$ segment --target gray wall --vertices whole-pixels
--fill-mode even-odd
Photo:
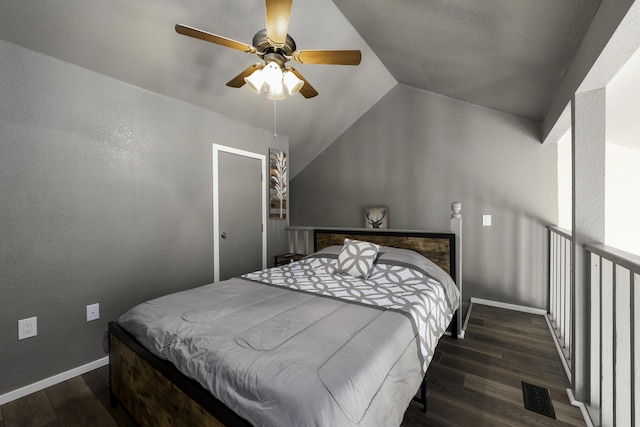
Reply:
[[[363,227],[363,207],[381,205],[390,207],[390,228],[406,229],[449,230],[450,202],[457,200],[463,203],[463,258],[464,300],[475,297],[540,308],[547,307],[547,244],[546,225],[557,221],[557,148],[555,144],[542,145],[538,141],[541,124],[403,85],[397,85],[357,122],[291,181],[291,224],[301,226]],[[481,227],[481,214],[492,214],[493,227]]]
[[[271,131],[254,128],[189,105],[142,90],[0,40],[0,185],[2,198],[0,212],[0,395],[103,357],[102,336],[108,323],[133,305],[159,295],[212,282],[213,272],[211,143],[217,143],[267,155],[269,147],[289,150],[286,136],[274,141]],[[269,261],[274,253],[286,251],[285,221],[268,221]],[[38,316],[38,337],[17,341],[17,319]],[[100,320],[86,323],[85,305],[100,302]]]

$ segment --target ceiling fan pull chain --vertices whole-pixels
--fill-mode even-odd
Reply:
[[[277,117],[276,100],[273,101],[274,105],[274,138],[277,138]]]

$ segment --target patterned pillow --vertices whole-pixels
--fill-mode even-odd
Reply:
[[[344,245],[338,257],[337,268],[338,272],[365,279],[368,277],[378,253],[379,249],[379,245],[369,242],[353,240],[345,238]]]

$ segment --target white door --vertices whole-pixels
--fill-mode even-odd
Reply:
[[[214,248],[215,254],[214,281],[223,280],[266,267],[266,234],[263,230],[263,225],[266,214],[266,188],[262,178],[266,157],[252,153],[214,145]]]

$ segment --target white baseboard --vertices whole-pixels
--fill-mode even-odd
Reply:
[[[109,356],[105,356],[105,357],[81,366],[45,379],[10,392],[0,395],[0,406],[10,402],[46,388],[68,380],[75,377],[109,364]]]
[[[563,352],[562,347],[555,332],[548,314],[544,316],[555,345],[561,361],[570,384],[573,382],[572,377],[571,370],[565,357]]]
[[[531,314],[541,315],[543,316],[547,313],[546,310],[525,306],[506,303],[489,300],[471,297],[471,303],[473,303],[507,309],[515,311],[523,312]]]
[[[583,402],[576,400],[571,389],[566,389],[567,394],[570,401],[571,405],[579,408],[584,420],[587,427],[594,427],[594,425],[589,414],[585,404]]]

